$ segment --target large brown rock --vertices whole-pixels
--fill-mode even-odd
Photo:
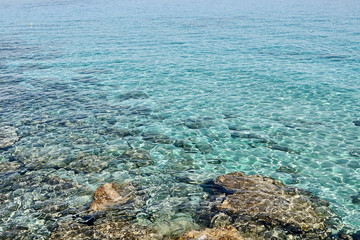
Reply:
[[[69,218],[58,222],[49,239],[63,239],[72,240],[82,239],[86,240],[99,239],[139,239],[143,240],[162,239],[161,235],[152,228],[150,227],[145,227],[133,224],[134,219],[138,209],[143,206],[146,196],[141,189],[137,188],[130,184],[125,184],[107,183],[98,187],[94,194],[94,200],[90,207],[89,211],[79,213],[77,217],[70,220]]]
[[[90,209],[92,211],[96,211],[103,210],[109,207],[116,205],[121,205],[126,203],[130,200],[133,200],[136,196],[136,189],[131,185],[124,185],[122,186],[115,183],[106,183],[106,184],[99,186],[95,192],[94,197],[94,202],[91,204]]]
[[[326,221],[334,215],[327,202],[316,197],[307,192],[297,188],[285,186],[282,182],[266,177],[255,175],[247,176],[240,172],[234,172],[229,174],[223,175],[215,179],[215,186],[222,189],[226,193],[222,199],[215,204],[215,210],[221,213],[214,216],[212,222],[213,226],[223,225],[223,221],[233,225],[241,232],[243,236],[255,239],[269,239],[276,236],[280,239],[288,239],[289,237],[295,239],[322,239],[328,236],[331,231]]]

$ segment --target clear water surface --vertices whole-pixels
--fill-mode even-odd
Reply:
[[[45,236],[50,232],[35,206],[43,202],[65,205],[64,209],[87,209],[97,186],[111,181],[124,182],[136,182],[148,191],[150,197],[143,210],[152,215],[154,222],[169,222],[183,204],[191,212],[203,199],[204,193],[200,186],[194,183],[235,171],[270,176],[291,185],[303,188],[330,202],[333,209],[348,224],[360,229],[360,205],[350,196],[358,196],[360,187],[360,158],[350,152],[360,148],[360,128],[352,122],[360,119],[360,2],[355,0],[246,1],[224,0],[190,1],[100,0],[22,0],[10,1],[0,0],[0,126],[15,126],[20,139],[10,148],[0,151],[2,193],[0,232],[20,223],[30,229],[37,236]],[[68,180],[82,189],[68,194],[58,195],[42,179],[56,179]],[[136,153],[136,159],[129,160]]]

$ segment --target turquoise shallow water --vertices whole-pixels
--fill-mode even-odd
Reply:
[[[305,189],[330,202],[333,209],[348,224],[360,229],[360,205],[354,200],[359,195],[360,181],[360,128],[352,122],[360,119],[360,16],[360,3],[354,0],[344,1],[244,1],[100,1],[47,1],[43,0],[27,1],[20,0],[12,2],[0,1],[0,127],[11,126],[16,128],[19,139],[12,147],[0,150],[1,173],[1,205],[0,232],[19,224],[30,229],[36,236],[46,236],[49,232],[46,221],[35,206],[41,203],[64,204],[63,209],[87,209],[92,200],[92,195],[97,186],[110,181],[126,182],[134,181],[145,188],[150,196],[143,211],[152,215],[154,223],[167,221],[181,211],[191,215],[191,210],[199,205],[204,193],[198,183],[225,173],[241,171],[247,174],[261,174],[281,180],[285,183]],[[66,194],[56,194],[42,179],[65,178],[83,189]]]

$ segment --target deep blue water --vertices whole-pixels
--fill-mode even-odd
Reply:
[[[146,188],[150,196],[143,211],[153,213],[155,223],[170,222],[181,204],[196,207],[203,198],[203,192],[199,185],[178,181],[187,178],[198,183],[225,173],[241,171],[247,174],[260,174],[282,180],[286,184],[303,188],[330,202],[333,209],[345,223],[360,229],[360,205],[353,200],[359,197],[360,181],[360,127],[352,122],[360,119],[360,4],[358,0],[240,1],[231,0],[217,1],[141,1],[90,0],[68,1],[23,0],[11,1],[0,0],[0,127],[15,126],[19,140],[12,147],[0,150],[2,199],[0,199],[0,233],[21,222],[37,236],[46,236],[49,232],[35,205],[48,201],[54,204],[66,203],[66,208],[86,209],[91,202],[96,187],[110,181],[135,182]],[[50,186],[40,181],[46,178],[62,178],[79,185],[82,190],[69,194],[48,194]],[[137,151],[143,159],[129,160],[124,153]]]

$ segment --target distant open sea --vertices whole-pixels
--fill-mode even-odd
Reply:
[[[180,212],[190,215],[205,197],[199,183],[226,173],[240,171],[246,174],[259,174],[280,180],[289,185],[305,189],[330,202],[332,208],[347,225],[360,230],[360,126],[355,125],[360,119],[360,0],[244,0],[191,0],[14,0],[0,0],[0,126],[15,129],[19,140],[9,147],[0,150],[0,234],[11,229],[27,230],[28,238],[45,238],[51,231],[50,223],[67,217],[71,209],[86,210],[90,206],[95,188],[107,182],[134,182],[145,189],[150,197],[141,211],[152,214],[152,222],[171,221],[172,216]],[[59,207],[56,215],[46,215],[45,206]],[[62,184],[60,189],[52,188],[62,180],[71,185]],[[139,216],[137,221],[146,221]]]

